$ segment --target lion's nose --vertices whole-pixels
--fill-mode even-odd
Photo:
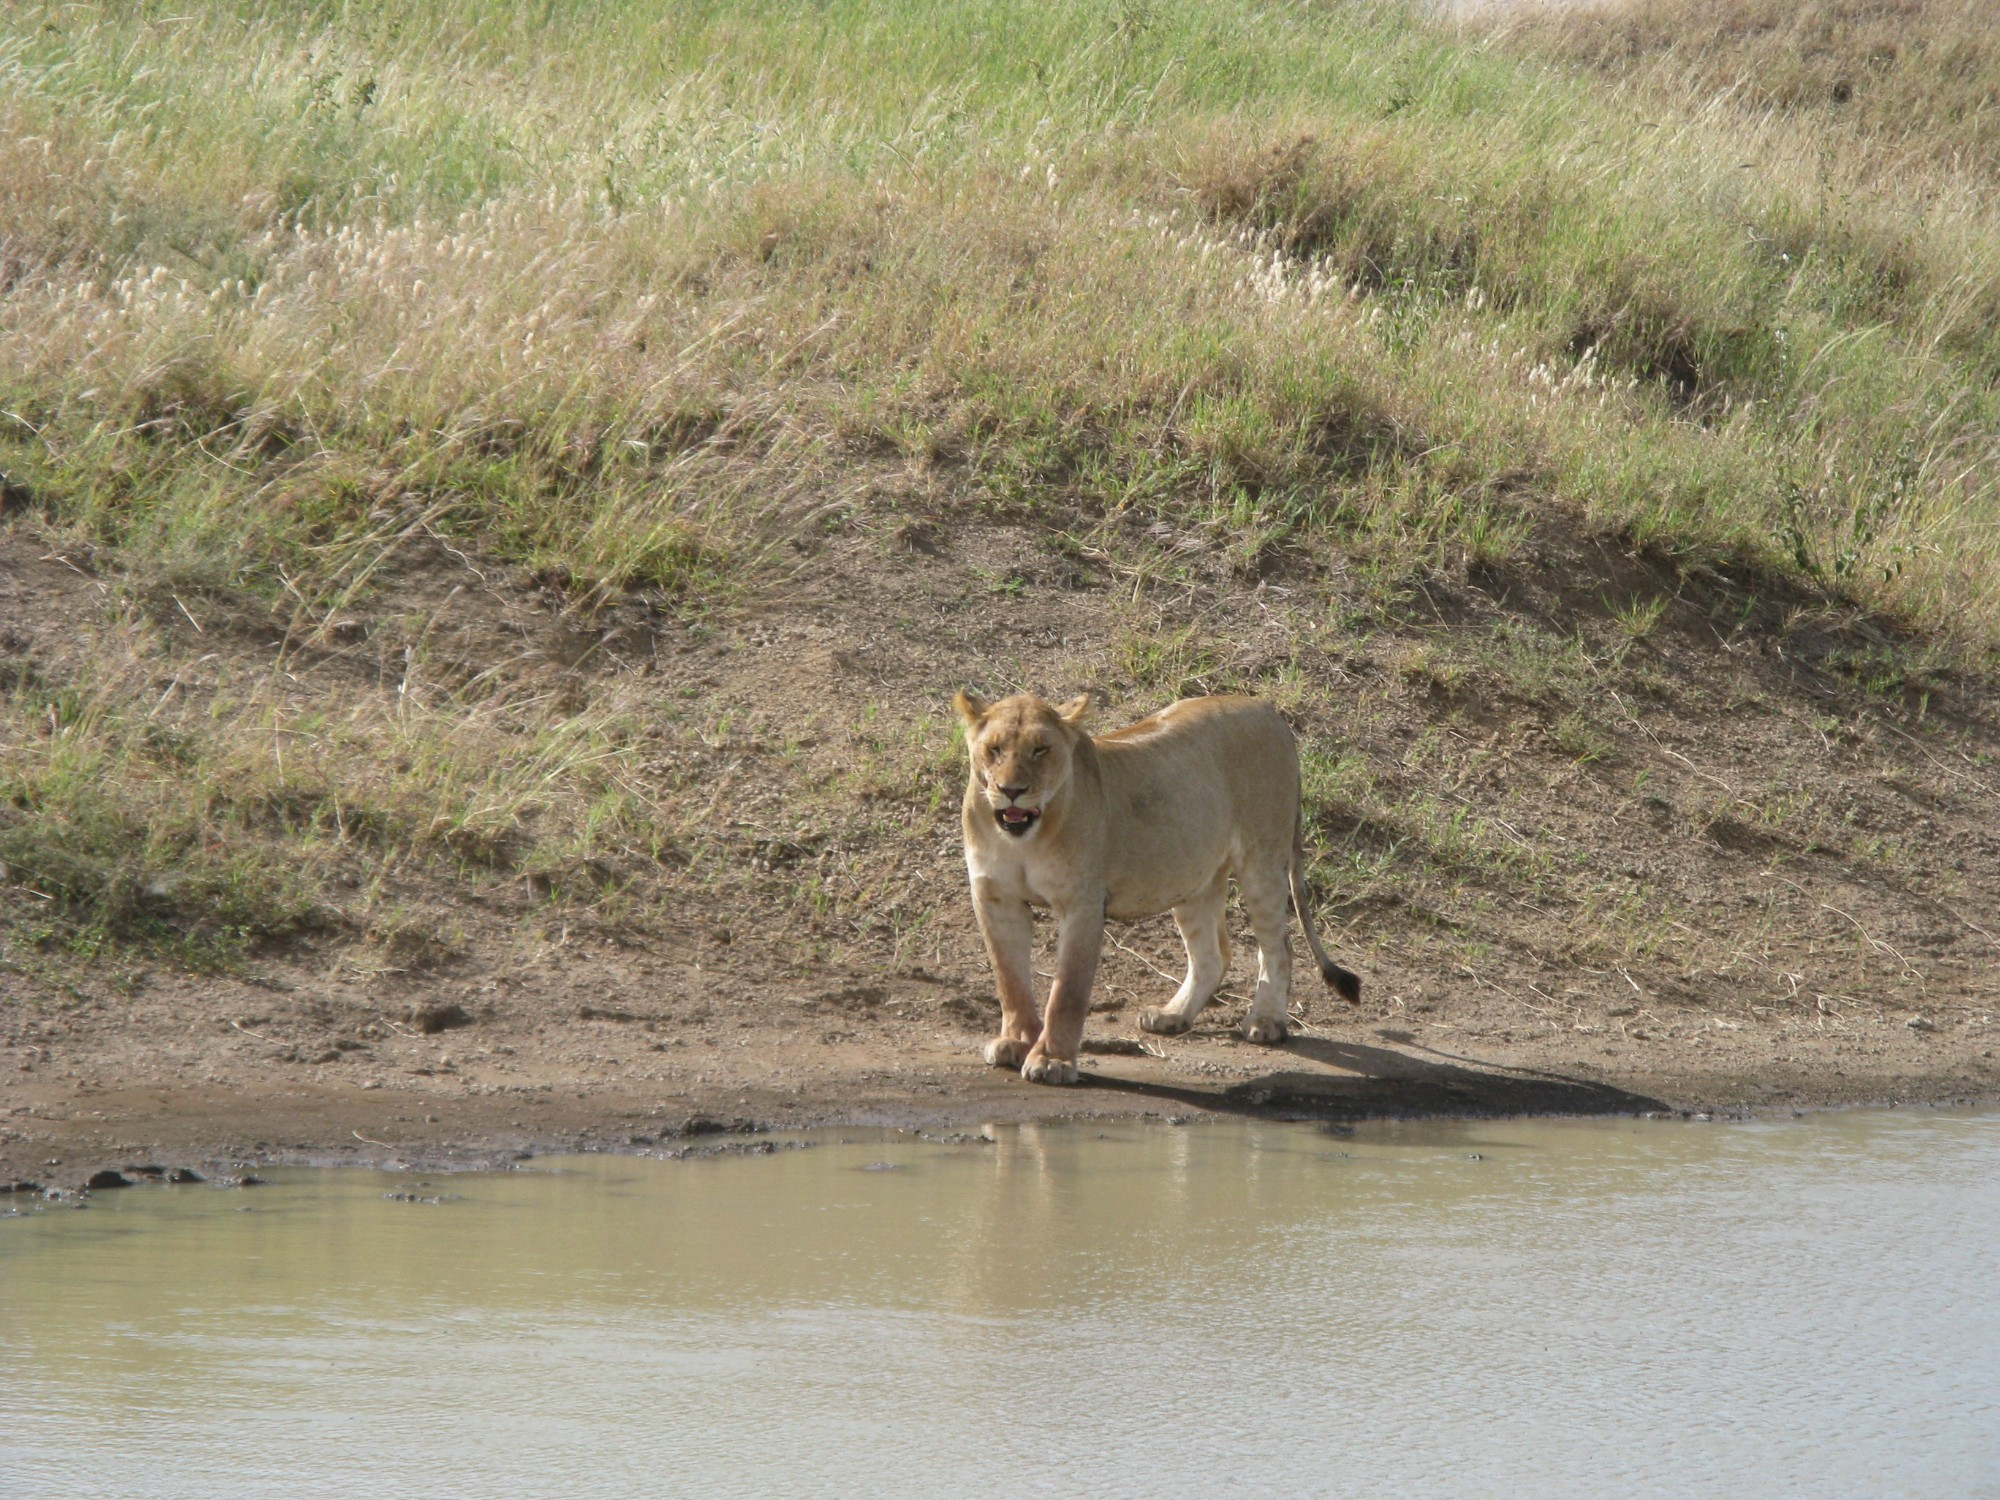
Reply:
[[[1020,785],[1000,785],[997,790],[1010,798],[1017,799],[1026,793],[1030,788],[1025,784]]]

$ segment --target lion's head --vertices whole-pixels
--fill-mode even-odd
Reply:
[[[954,697],[954,706],[964,722],[973,780],[999,827],[1014,837],[1025,837],[1037,826],[1051,798],[1063,787],[1071,774],[1075,745],[1083,735],[1081,724],[1091,702],[1086,694],[1056,707],[1034,694],[1019,694],[990,704],[962,690]]]

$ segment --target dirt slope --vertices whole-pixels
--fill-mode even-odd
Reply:
[[[658,795],[700,802],[690,842],[645,873],[597,871],[591,898],[503,871],[401,870],[324,913],[316,929],[219,974],[190,974],[128,952],[91,960],[16,940],[0,973],[0,1176],[59,1181],[125,1161],[409,1156],[660,1142],[689,1125],[871,1120],[941,1125],[1054,1112],[1248,1110],[1311,1115],[1783,1107],[1865,1100],[1993,1098],[2000,735],[1989,684],[1958,677],[1880,624],[1718,572],[1691,577],[1607,543],[1537,542],[1504,574],[1453,568],[1384,601],[1323,557],[1277,556],[1244,577],[1198,536],[1162,538],[1175,572],[1144,587],[1033,525],[912,522],[903,511],[806,544],[789,578],[693,625],[635,603],[583,626],[528,580],[439,546],[411,550],[345,641],[292,665],[304,692],[360,683],[390,695],[405,633],[422,629],[437,659],[525,674],[584,705],[614,700],[652,718]],[[1367,988],[1357,1009],[1301,985],[1303,1033],[1281,1053],[1234,1039],[1242,992],[1232,988],[1193,1037],[1139,1045],[1132,1015],[1178,980],[1178,945],[1166,920],[1118,930],[1103,973],[1085,1087],[1044,1091],[980,1067],[974,1051],[995,1010],[963,889],[946,695],[962,682],[1100,693],[1107,725],[1184,692],[1251,689],[1283,703],[1304,739],[1323,927]],[[153,608],[137,631],[129,598],[21,519],[0,534],[0,647],[10,672],[58,681],[88,654],[129,649],[182,690],[268,668],[274,645],[249,624]],[[18,940],[40,898],[14,885],[0,899]]]

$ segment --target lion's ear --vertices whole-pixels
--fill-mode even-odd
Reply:
[[[1080,727],[1092,708],[1092,699],[1086,692],[1059,706],[1056,711],[1063,721],[1073,729]]]
[[[990,706],[986,701],[962,689],[954,695],[953,706],[969,729],[975,728],[982,722]]]

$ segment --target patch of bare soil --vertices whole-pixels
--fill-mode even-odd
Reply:
[[[1172,564],[1147,575],[1024,526],[898,519],[813,540],[785,583],[694,625],[634,606],[580,626],[529,581],[444,547],[407,558],[374,606],[292,663],[305,692],[336,682],[396,692],[397,620],[420,615],[434,656],[533,676],[581,706],[611,693],[660,706],[660,784],[704,798],[712,841],[635,906],[567,902],[530,878],[405,870],[369,897],[404,912],[398,944],[373,935],[358,892],[319,930],[211,977],[148,961],[20,954],[0,968],[0,1179],[77,1185],[103,1167],[304,1160],[490,1162],[520,1151],[637,1148],[708,1132],[854,1121],[928,1127],[1066,1114],[1243,1112],[1298,1117],[1804,1108],[1856,1102],[1990,1100],[2000,1094],[1994,1019],[2000,940],[2000,731],[1990,684],[1953,673],[1882,625],[1750,579],[1693,575],[1603,544],[1544,539],[1502,570],[1441,576],[1383,601],[1334,560],[1279,557],[1247,571],[1202,536],[1133,538]],[[997,1009],[965,895],[955,822],[960,770],[923,741],[948,734],[945,703],[959,684],[1102,695],[1108,726],[1186,692],[1248,689],[1279,699],[1309,748],[1323,933],[1365,986],[1352,1009],[1298,976],[1301,1029],[1281,1051],[1236,1039],[1249,943],[1237,941],[1237,981],[1189,1037],[1141,1040],[1134,1017],[1178,982],[1179,945],[1168,920],[1113,930],[1079,1088],[1041,1089],[978,1062]],[[0,532],[0,659],[58,678],[100,649],[113,590],[18,521]],[[163,675],[202,658],[268,671],[269,632],[196,623],[170,604],[151,619]],[[34,896],[0,890],[0,922],[26,922]],[[855,768],[887,756],[878,791]]]

